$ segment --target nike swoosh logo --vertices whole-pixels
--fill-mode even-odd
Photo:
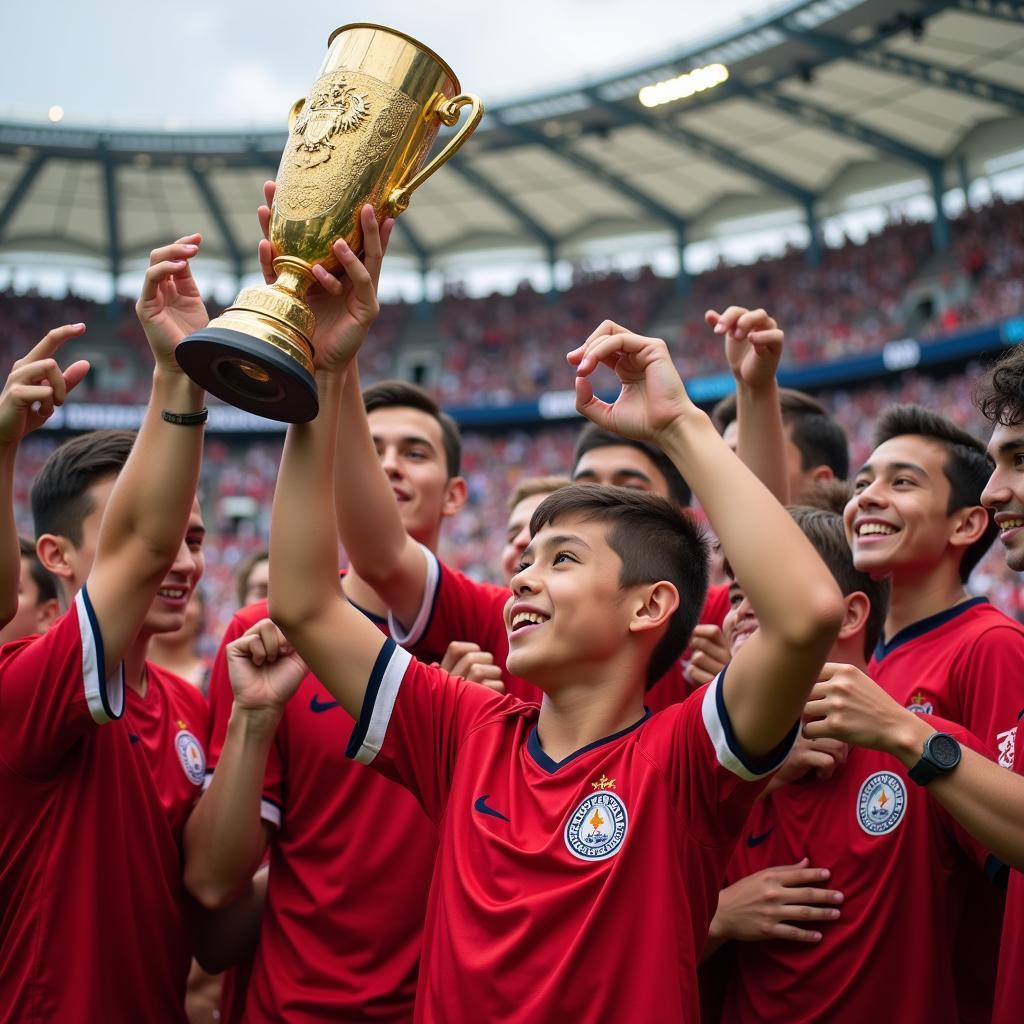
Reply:
[[[765,842],[774,830],[774,826],[773,826],[760,835],[748,834],[746,842],[748,847],[753,848]]]
[[[338,700],[321,701],[315,693],[311,699],[310,706],[311,711],[315,713],[323,713],[339,706]]]
[[[503,814],[487,804],[489,794],[485,794],[477,798],[474,804],[474,809],[479,813],[495,817],[506,822],[510,822],[510,819]]]

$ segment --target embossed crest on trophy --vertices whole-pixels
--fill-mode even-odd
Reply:
[[[289,137],[279,166],[270,230],[278,277],[274,285],[243,289],[230,308],[179,345],[175,355],[185,372],[210,393],[235,406],[265,417],[290,422],[305,422],[317,416],[318,402],[313,363],[315,316],[303,296],[314,280],[310,267],[316,263],[336,270],[331,247],[341,237],[356,253],[363,249],[358,211],[369,202],[380,220],[406,210],[411,194],[458,149],[478,125],[484,109],[478,97],[462,93],[456,76],[441,58],[409,36],[377,25],[355,24],[337,29],[328,40],[328,53],[307,98],[296,103],[291,112]],[[437,156],[425,163],[441,125],[455,126],[465,106],[470,115]]]

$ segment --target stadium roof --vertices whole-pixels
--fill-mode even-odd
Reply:
[[[582,86],[490,107],[481,127],[457,157],[419,191],[399,223],[392,251],[412,257],[424,270],[437,255],[528,247],[550,260],[586,240],[666,230],[681,243],[706,237],[724,220],[794,209],[813,223],[834,212],[853,194],[915,179],[926,179],[933,191],[960,185],[984,173],[987,160],[1024,148],[1024,5],[1014,0],[941,0],[910,3],[891,0],[801,0],[680,50],[675,56]],[[0,126],[0,256],[35,251],[68,265],[96,259],[115,273],[187,228],[204,231],[207,256],[218,256],[237,274],[254,271],[257,230],[253,212],[264,179],[274,176],[286,132],[179,132],[80,128],[4,122]],[[637,96],[642,88],[715,65],[727,67],[728,79],[676,101],[647,108]],[[703,85],[722,74],[712,70],[689,82]],[[941,244],[944,221],[935,226]]]

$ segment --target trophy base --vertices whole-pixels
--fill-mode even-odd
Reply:
[[[315,418],[319,410],[316,382],[310,370],[294,357],[267,341],[261,340],[241,331],[212,325],[183,339],[175,351],[175,357],[185,373],[209,393],[235,407],[262,417],[289,423],[307,422]]]

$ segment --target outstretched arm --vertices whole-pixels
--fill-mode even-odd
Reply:
[[[806,715],[816,720],[805,723],[804,732],[808,737],[831,737],[859,746],[887,752],[910,768],[920,760],[925,740],[936,730],[928,721],[898,704],[868,677],[851,665],[826,664],[806,706]],[[929,793],[970,833],[1003,863],[1024,872],[1024,776],[1001,767],[972,749],[962,746],[962,761],[950,774],[934,779],[927,787]],[[1023,758],[1018,725],[1016,757]]]
[[[90,366],[87,361],[77,361],[62,372],[53,356],[65,342],[84,333],[86,325],[79,323],[55,328],[22,358],[15,362],[0,395],[0,626],[7,625],[17,612],[21,562],[19,542],[13,507],[13,479],[17,453],[21,440],[48,420],[56,407],[62,405],[68,393],[83,380]]]
[[[209,319],[188,264],[198,251],[200,236],[192,235],[153,251],[136,310],[153,353],[155,364],[151,397],[133,449],[113,488],[101,525],[96,556],[88,581],[89,596],[103,637],[105,678],[109,678],[138,634],[157,589],[179,551],[195,496],[203,443],[203,426],[182,426],[165,421],[161,413],[192,414],[202,410],[204,393],[178,367],[173,352],[183,338],[206,325]]]
[[[799,718],[805,701],[837,633],[843,613],[842,597],[832,576],[788,513],[722,441],[707,416],[691,403],[663,341],[636,335],[607,320],[585,344],[567,356],[577,368],[577,409],[600,426],[629,437],[658,442],[690,484],[706,512],[737,577],[757,613],[761,629],[734,657],[725,675],[723,695],[736,739],[747,756],[759,759],[776,749]],[[620,395],[612,405],[595,397],[589,378],[599,364],[613,369],[621,383]]]
[[[363,405],[357,364],[354,359],[347,369],[343,387],[336,458],[335,510],[338,534],[353,570],[375,590],[400,624],[411,625],[421,605],[427,578],[427,565],[418,544],[405,532],[394,493],[378,457]],[[364,240],[364,264],[375,290],[394,220],[386,220],[378,229],[373,209],[368,204],[361,211]],[[311,301],[317,316],[318,333],[328,332],[344,307],[336,303],[327,274],[320,274]],[[260,258],[265,278],[271,283],[275,278],[271,244],[266,238],[260,244]],[[269,231],[270,210],[275,192],[274,182],[265,183],[266,205],[259,209],[259,221],[266,237]],[[345,278],[342,288],[352,288]]]
[[[724,336],[726,357],[736,383],[737,407],[737,455],[784,506],[790,502],[785,432],[781,412],[776,374],[783,348],[783,333],[763,309],[749,310],[743,307],[730,306],[721,314],[709,309],[705,314],[705,320],[717,334]]]
[[[342,597],[339,581],[334,486],[338,424],[346,372],[378,311],[373,277],[346,245],[339,242],[334,250],[350,283],[347,288],[325,273],[320,282],[346,313],[318,325],[315,347],[321,403],[319,416],[309,424],[296,424],[289,427],[274,499],[270,549],[270,614],[308,666],[353,718],[358,718],[372,670],[385,638],[380,631]],[[363,220],[368,252],[376,231],[376,220]]]

